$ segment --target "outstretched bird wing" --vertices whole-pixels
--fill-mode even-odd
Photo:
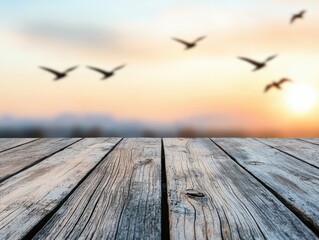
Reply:
[[[206,36],[203,36],[198,38],[195,40],[195,44],[196,43],[206,38]]]
[[[59,76],[57,75],[61,75],[61,73],[54,70],[46,67],[40,66],[39,68],[49,72],[53,74]]]
[[[237,57],[240,59],[247,62],[252,64],[256,66],[259,66],[260,64],[260,63],[251,59],[243,57]]]
[[[306,10],[302,10],[300,13],[296,14],[294,14],[291,18],[290,24],[291,22],[291,24],[294,23],[295,20],[299,18],[302,18],[303,16],[306,12]]]
[[[269,91],[274,85],[273,84],[269,84],[265,87],[264,91],[265,93]]]
[[[291,82],[293,81],[287,78],[284,78],[282,79],[277,83],[282,84],[286,82]]]
[[[297,15],[293,15],[291,18],[290,23],[293,24],[295,20],[299,18],[299,16]]]
[[[171,38],[174,40],[187,46],[191,44],[191,43],[185,41],[177,38]]]
[[[110,73],[106,71],[95,67],[88,66],[86,67],[92,70],[96,71],[103,74],[107,74]]]
[[[274,55],[269,57],[264,61],[268,62],[272,60],[278,56],[276,55]]]
[[[73,66],[75,67],[72,67],[66,70],[64,73],[68,73],[76,69],[78,66]]]
[[[113,69],[112,72],[118,71],[119,70],[125,67],[126,65],[127,64],[122,64],[124,65],[121,65]]]

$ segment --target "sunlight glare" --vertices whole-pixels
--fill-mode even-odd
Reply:
[[[286,88],[285,95],[285,100],[287,105],[292,112],[299,114],[303,114],[307,113],[312,110],[313,110],[316,104],[318,95],[314,88],[312,86],[304,84],[294,84]]]

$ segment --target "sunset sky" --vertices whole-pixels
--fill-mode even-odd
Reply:
[[[277,131],[282,134],[295,133],[302,135],[319,134],[319,4],[318,0],[233,0],[223,1],[201,0],[163,0],[159,1],[141,0],[50,0],[13,0],[0,2],[0,116],[6,115],[23,118],[51,118],[67,113],[82,115],[93,114],[106,114],[120,120],[132,119],[140,121],[158,122],[165,124],[186,118],[207,118],[216,119],[207,125],[212,128],[216,127],[252,131]],[[253,66],[237,59],[237,56],[245,56],[261,61],[272,54],[280,54],[265,69],[252,73]],[[100,81],[101,75],[86,69],[86,65],[109,69],[124,63],[128,64],[126,68],[116,73],[116,76],[106,81]],[[56,82],[52,81],[52,75],[39,69],[39,64],[62,71],[77,64],[79,69],[71,73],[68,78]],[[190,41],[202,35],[207,35],[206,39],[199,43],[198,47],[185,52],[182,45],[171,40],[173,36]],[[264,86],[283,77],[291,78],[294,82],[285,84],[282,91],[272,90],[268,94],[263,94]],[[305,19],[296,21],[294,25],[289,24],[291,14],[307,9]]]

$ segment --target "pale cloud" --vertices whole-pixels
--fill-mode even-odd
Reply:
[[[38,38],[44,41],[49,41],[61,43],[66,45],[78,45],[79,47],[88,46],[94,48],[98,48],[102,46],[109,45],[113,45],[117,41],[116,37],[118,36],[115,30],[109,31],[104,30],[106,29],[100,29],[90,26],[77,25],[73,25],[53,23],[42,23],[38,24],[30,24],[20,30],[24,34],[28,36],[32,36],[34,38]]]
[[[208,38],[198,50],[201,54],[208,55],[242,54],[246,52],[253,52],[260,53],[276,51],[315,51],[319,36],[315,30],[318,20],[317,16],[311,15],[301,22],[292,27],[288,24],[290,16],[288,14],[278,18],[264,17],[239,11],[228,11],[209,5],[187,5],[183,7],[171,9],[151,21],[146,22],[132,23],[122,22],[103,28],[76,25],[72,26],[48,23],[37,24],[28,26],[20,35],[21,39],[31,39],[39,44],[43,43],[63,48],[73,49],[76,55],[87,52],[91,55],[96,55],[96,58],[103,58],[109,53],[114,57],[118,56],[131,58],[137,61],[145,59],[156,61],[163,58],[171,59],[173,51],[179,47],[176,43],[172,43],[170,39],[173,36],[189,39],[193,39],[200,35],[207,34]]]

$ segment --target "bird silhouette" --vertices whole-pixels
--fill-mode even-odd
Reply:
[[[122,65],[120,66],[119,66],[115,68],[111,71],[106,71],[102,69],[94,67],[88,66],[86,67],[88,68],[95,71],[100,73],[104,75],[103,76],[101,79],[102,80],[112,77],[115,73],[117,71],[125,67],[127,65]]]
[[[274,55],[269,57],[263,62],[258,62],[254,60],[248,58],[242,57],[238,57],[238,58],[251,64],[255,66],[255,70],[254,68],[253,71],[257,71],[267,66],[267,63],[277,57],[277,55]]]
[[[295,20],[299,19],[303,19],[304,15],[306,12],[307,11],[303,10],[302,11],[298,13],[293,15],[291,18],[290,22],[292,25],[295,21]]]
[[[273,83],[269,84],[266,86],[264,91],[265,93],[269,91],[272,88],[278,88],[276,89],[281,90],[281,85],[287,82],[293,82],[290,79],[286,78],[282,78],[280,81],[276,82],[274,81]]]
[[[188,50],[193,48],[196,47],[198,42],[206,38],[206,36],[203,36],[196,39],[196,40],[192,42],[188,42],[177,38],[171,38],[174,40],[180,43],[181,43],[186,46],[185,50]]]
[[[59,72],[57,71],[46,67],[40,66],[39,68],[51,73],[55,75],[56,76],[54,80],[56,81],[66,77],[68,74],[70,72],[76,69],[78,67],[76,66],[72,67],[68,69],[63,72]]]

